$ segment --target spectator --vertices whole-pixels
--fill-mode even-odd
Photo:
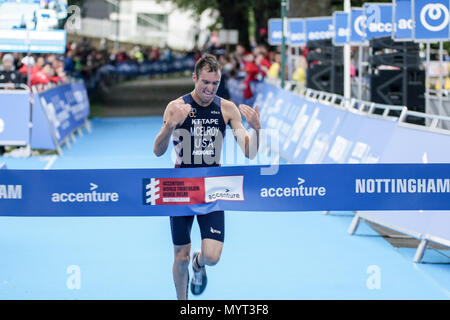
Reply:
[[[22,66],[19,70],[19,71],[23,77],[24,78],[26,78],[28,74],[28,68],[30,68],[30,74],[35,65],[35,61],[33,57],[31,56],[27,56],[23,58],[21,62],[22,62]]]
[[[280,76],[280,72],[281,64],[280,66],[281,60],[281,55],[278,51],[275,55],[275,61],[272,63],[270,68],[267,74],[268,77],[275,78],[279,78]]]
[[[258,81],[257,76],[259,72],[259,69],[255,62],[255,58],[253,54],[249,53],[245,55],[243,59],[245,67],[246,77],[243,82],[244,88],[243,95],[244,99],[249,99],[253,97],[253,93],[251,89],[251,82],[255,82]]]
[[[298,83],[300,87],[304,87],[306,82],[306,76],[307,62],[304,56],[302,55],[301,55],[296,57],[296,68],[292,76],[292,80]]]
[[[31,86],[40,85],[47,85],[50,83],[51,79],[54,75],[54,71],[50,63],[46,62],[42,68],[42,69],[37,71],[33,74],[31,76]]]
[[[261,75],[261,79],[262,78],[266,77],[267,73],[268,73],[271,66],[271,64],[268,58],[261,52],[260,52],[256,55],[256,59],[255,61],[259,69],[259,74]]]
[[[2,64],[2,69],[0,72],[0,83],[7,83],[16,85],[24,82],[22,76],[19,71],[15,70],[14,67],[14,59],[13,55],[9,54],[5,54],[7,55],[4,55],[2,60],[3,66]]]
[[[222,54],[218,55],[218,60],[221,65],[221,77],[219,87],[216,94],[220,97],[225,98],[223,99],[228,99],[231,97],[230,96],[227,84],[228,76],[228,72],[231,66],[225,54]]]

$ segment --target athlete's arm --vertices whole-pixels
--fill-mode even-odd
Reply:
[[[156,156],[161,156],[165,153],[167,149],[173,132],[178,124],[182,124],[188,115],[191,109],[191,104],[185,104],[182,99],[178,99],[170,102],[167,106],[164,113],[163,119],[163,123],[162,127],[155,140],[153,150]]]
[[[222,99],[229,121],[229,124],[232,129],[237,142],[246,157],[252,159],[256,157],[259,147],[259,139],[261,127],[258,108],[253,109],[245,104],[240,104],[238,109],[234,103]],[[243,127],[241,113],[247,121],[251,127],[250,133]]]

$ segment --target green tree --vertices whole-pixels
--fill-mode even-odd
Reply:
[[[214,24],[214,28],[220,27],[224,29],[237,29],[239,32],[239,43],[249,46],[250,36],[253,36],[258,40],[258,33],[261,28],[267,28],[267,22],[269,18],[280,17],[281,4],[280,0],[192,0],[169,0],[175,3],[181,9],[189,9],[193,11],[194,15],[198,18],[206,9],[217,9],[220,15],[218,21]],[[249,17],[251,12],[253,17],[252,22],[254,24],[253,28],[257,34],[253,35],[249,34],[250,21]]]

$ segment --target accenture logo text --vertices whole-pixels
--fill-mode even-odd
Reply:
[[[450,179],[355,179],[355,192],[360,194],[371,193],[443,193],[450,193]]]
[[[213,191],[206,195],[207,197],[207,202],[218,200],[241,200],[241,194],[238,192],[231,192],[230,189],[225,188],[223,191]]]
[[[80,203],[87,202],[119,202],[119,194],[114,192],[110,193],[103,193],[94,191],[99,187],[93,183],[90,183],[90,192],[78,193],[53,193],[51,197],[51,201],[56,203],[61,202],[76,202]]]
[[[312,186],[312,187],[302,185],[306,182],[303,178],[298,178],[298,186],[292,187],[282,187],[262,188],[260,191],[260,196],[264,198],[272,198],[276,197],[280,198],[287,197],[312,197],[319,196],[321,197],[326,195],[326,188],[322,186],[318,187],[319,186]]]

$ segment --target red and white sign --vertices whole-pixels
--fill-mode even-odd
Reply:
[[[208,203],[218,200],[235,201],[244,201],[243,186],[243,175],[239,176],[200,177],[196,178],[151,178],[149,183],[146,186],[146,203],[153,205],[184,205]]]

